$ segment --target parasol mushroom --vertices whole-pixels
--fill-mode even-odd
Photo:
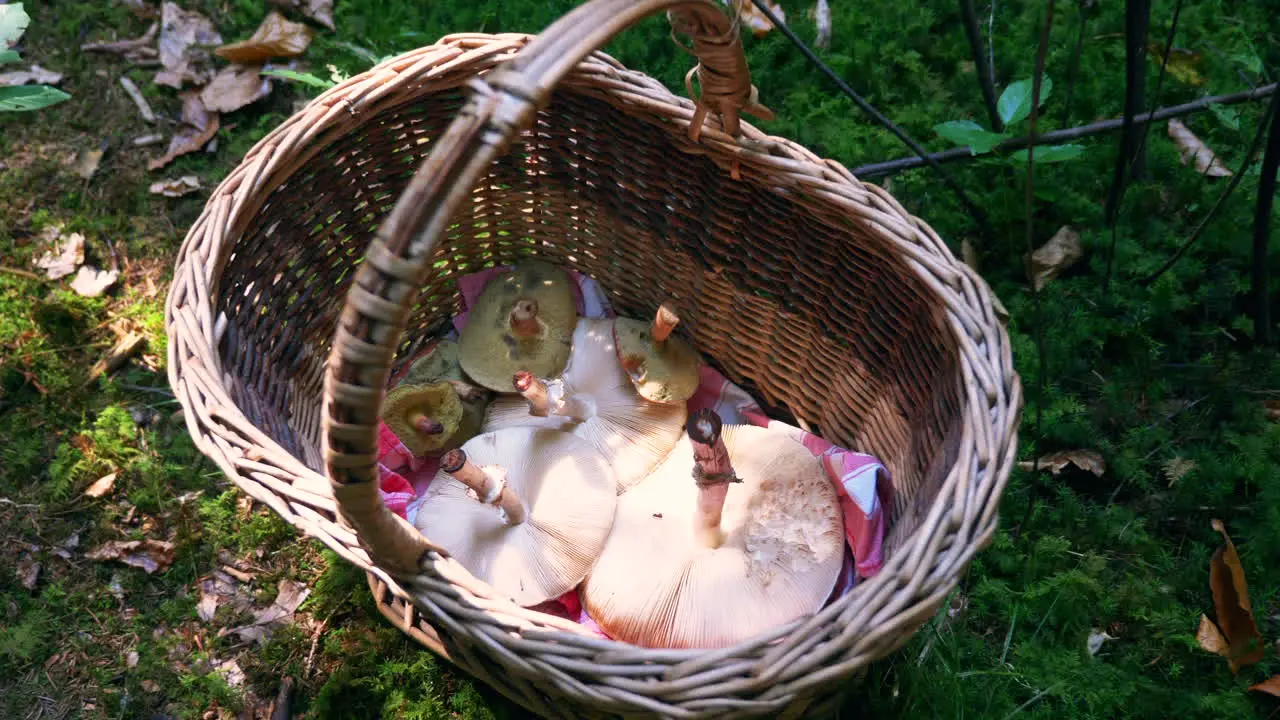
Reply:
[[[691,346],[678,338],[671,337],[671,333],[679,322],[679,316],[665,303],[658,308],[652,323],[620,317],[615,320],[614,333],[618,360],[631,378],[639,394],[650,401],[670,404],[685,403],[698,389],[701,358]]]
[[[801,443],[778,431],[754,426],[723,425],[714,411],[701,410],[690,415],[687,433],[651,477],[620,498],[612,535],[581,591],[585,608],[605,632],[615,639],[646,647],[691,648],[726,647],[819,610],[832,592],[842,565],[845,539],[836,493],[821,464]]]
[[[474,413],[469,423],[462,403],[453,387],[445,382],[430,384],[401,384],[389,391],[385,399],[382,411],[383,422],[415,456],[421,456],[458,446],[478,431],[478,426],[474,421]]]
[[[529,607],[564,594],[581,582],[598,556],[612,527],[617,500],[612,472],[605,459],[585,441],[565,432],[522,426],[479,435],[442,458],[441,469],[427,489],[415,520],[418,528],[453,555],[472,574],[513,598],[518,605]]]
[[[520,396],[499,396],[490,405],[483,430],[529,425],[571,432],[591,443],[610,462],[618,481],[618,493],[624,492],[650,474],[681,437],[687,412],[684,405],[652,403],[639,396],[627,375],[618,364],[613,343],[612,321],[606,319],[580,318],[573,335],[573,349],[562,379],[546,380],[531,373],[517,372],[511,382]]]
[[[511,376],[518,371],[527,371],[543,377],[556,377],[563,371],[569,357],[577,308],[572,279],[566,271],[542,262],[532,261],[521,264],[491,280],[477,299],[459,339],[458,354],[461,369],[477,383],[492,390],[510,392]]]

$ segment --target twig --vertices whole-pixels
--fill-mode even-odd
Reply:
[[[15,502],[8,498],[0,497],[0,504],[8,505],[17,509],[39,509],[40,506],[36,504],[24,504]]]
[[[1140,162],[1137,146],[1137,127],[1133,118],[1143,110],[1146,71],[1145,58],[1149,6],[1146,0],[1125,0],[1126,76],[1122,131],[1111,184],[1109,188],[1104,207],[1104,223],[1113,230],[1103,287],[1109,289],[1113,273],[1117,239],[1115,228],[1120,199],[1130,178],[1143,174],[1144,163]]]
[[[318,647],[318,642],[321,635],[328,626],[337,609],[329,613],[321,623],[317,627],[313,634],[308,654],[304,663],[303,678],[304,680],[310,677],[313,667],[315,655]]]
[[[149,123],[156,123],[156,116],[138,87],[132,80],[125,76],[120,76],[119,81],[126,92],[137,107],[144,120]]]
[[[13,268],[5,266],[0,266],[0,272],[3,272],[43,282],[44,278],[32,272],[16,268]]]
[[[972,0],[960,0],[960,7],[966,34],[974,58],[975,68],[992,128],[996,132],[1004,132],[1004,124],[998,109],[993,70],[992,66],[987,62],[988,56],[983,51],[981,33]]]
[[[891,121],[864,99],[845,82],[809,48],[799,38],[795,33],[776,16],[764,0],[751,0],[757,9],[813,64],[862,110],[892,133],[936,171],[956,196],[977,224],[981,233],[987,237],[989,231],[986,213],[971,201],[968,195],[955,179],[935,161],[929,158],[925,149],[902,129]]]
[[[291,717],[290,706],[290,701],[293,690],[294,682],[291,677],[285,677],[282,681],[276,697],[271,705],[270,720],[287,720]]]
[[[1254,229],[1252,255],[1252,291],[1254,299],[1254,332],[1255,342],[1268,347],[1271,342],[1268,253],[1270,217],[1276,191],[1277,172],[1280,168],[1280,93],[1276,93],[1269,105],[1267,121],[1270,125],[1267,144],[1261,168],[1262,176],[1260,181],[1254,219]]]
[[[1271,97],[1276,91],[1278,85],[1274,83],[1253,89],[1225,95],[1202,98],[1196,101],[1160,109],[1133,118],[1134,123],[1151,123],[1182,116],[1207,109],[1212,104],[1231,105]],[[876,177],[925,166],[930,160],[940,163],[983,157],[987,155],[974,155],[967,146],[930,154],[926,158],[910,157],[859,166],[851,171],[860,178]],[[1123,129],[1123,120],[1118,118],[1105,120],[1076,127],[1048,132],[1037,136],[1036,141],[1041,144],[1055,144]],[[997,151],[1010,151],[1027,147],[1031,140],[1029,135],[1004,141],[997,146]]]

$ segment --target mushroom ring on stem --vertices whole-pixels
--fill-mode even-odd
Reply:
[[[639,394],[650,401],[675,404],[687,401],[697,390],[700,381],[699,370],[702,362],[700,356],[690,345],[670,334],[679,322],[679,316],[665,303],[659,307],[652,322],[648,323],[638,320],[619,317],[614,322],[614,334],[618,360],[629,375]]]
[[[523,370],[545,377],[557,377],[564,369],[570,354],[572,333],[577,317],[577,306],[572,279],[566,271],[543,262],[528,261],[492,278],[478,297],[459,338],[458,355],[462,370],[476,382],[492,390],[509,393],[512,373]]]
[[[479,435],[443,458],[440,471],[429,485],[415,520],[416,527],[456,558],[468,571],[526,608],[562,595],[582,582],[601,550],[613,524],[617,500],[614,476],[606,460],[585,441],[567,433],[530,427],[518,427]]]
[[[638,395],[630,379],[617,362],[612,333],[612,321],[607,319],[579,318],[573,337],[573,349],[563,378],[548,381],[531,373],[516,373],[511,380],[512,386],[521,396],[499,396],[490,404],[484,427],[485,431],[518,426],[536,426],[569,432],[588,441],[609,461],[617,478],[620,494],[649,475],[682,437],[687,412],[684,404],[674,405],[650,402]]]
[[[723,648],[820,610],[831,593],[843,564],[845,541],[843,521],[835,491],[822,465],[801,443],[778,431],[752,426],[722,425],[712,411],[700,411],[689,418],[690,431],[650,477],[620,498],[613,532],[582,590],[584,607],[606,633],[618,640],[646,647]]]

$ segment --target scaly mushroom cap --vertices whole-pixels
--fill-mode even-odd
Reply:
[[[428,385],[400,385],[389,391],[384,401],[382,413],[383,421],[410,451],[419,456],[435,452],[461,444],[462,440],[457,439],[464,420],[464,408],[455,391],[447,382]]]
[[[628,375],[618,364],[613,342],[612,321],[607,319],[579,318],[573,337],[573,350],[562,378],[567,399],[586,410],[584,418],[552,414],[546,417],[531,416],[528,404],[522,396],[499,396],[489,406],[483,431],[520,426],[535,426],[570,432],[590,442],[610,462],[618,481],[618,492],[622,493],[648,476],[667,455],[682,435],[687,412],[684,403],[676,405],[651,402],[638,395]]]
[[[638,393],[647,400],[660,403],[682,404],[695,393],[699,384],[699,371],[702,360],[691,346],[670,334],[680,319],[664,304],[659,309],[653,321],[649,322],[620,317],[615,320],[614,331],[618,362],[629,375]]]
[[[687,648],[723,648],[819,610],[832,591],[843,562],[844,530],[836,494],[819,460],[795,440],[783,434],[754,426],[723,426],[723,437],[735,473],[743,482],[728,484],[720,519],[723,538],[718,547],[709,547],[696,537],[700,491],[693,478],[694,447],[686,435],[652,476],[620,498],[613,533],[582,590],[584,606],[601,628],[614,639],[646,647]]]
[[[522,523],[509,526],[494,506],[481,503],[465,484],[443,470],[432,480],[414,522],[422,532],[451,553],[472,574],[513,598],[516,603],[526,608],[564,594],[582,581],[598,556],[612,527],[616,507],[615,480],[606,460],[585,441],[567,433],[522,426],[479,435],[461,446],[468,459],[480,467],[497,466],[506,471],[506,484],[520,498],[527,513]]]
[[[500,392],[511,392],[511,377],[516,371],[527,371],[542,377],[558,377],[564,369],[569,357],[572,334],[577,314],[572,278],[563,270],[542,262],[531,261],[523,263],[491,280],[477,299],[459,339],[458,356],[462,370],[479,384]]]

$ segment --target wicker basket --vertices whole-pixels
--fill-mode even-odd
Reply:
[[[997,504],[1014,458],[1021,394],[1007,339],[984,281],[955,259],[935,233],[878,187],[861,183],[842,166],[738,121],[740,109],[760,115],[735,26],[715,0],[591,0],[537,36],[464,34],[401,56],[329,90],[262,140],[215,191],[180,251],[167,309],[170,377],[196,444],[243,490],[366,571],[381,610],[396,626],[525,707],[547,718],[813,716],[831,712],[849,675],[902,645],[934,612],[995,529]],[[753,392],[771,411],[845,446],[876,454],[892,472],[895,499],[883,570],[819,613],[732,648],[714,651],[650,650],[588,636],[574,623],[518,607],[473,576],[379,501],[374,470],[377,417],[388,377],[459,308],[455,276],[530,255],[542,256],[597,278],[620,313],[647,317],[664,298],[674,297],[684,333],[726,377]],[[596,50],[621,30],[662,9],[697,54],[701,98],[692,103]]]

